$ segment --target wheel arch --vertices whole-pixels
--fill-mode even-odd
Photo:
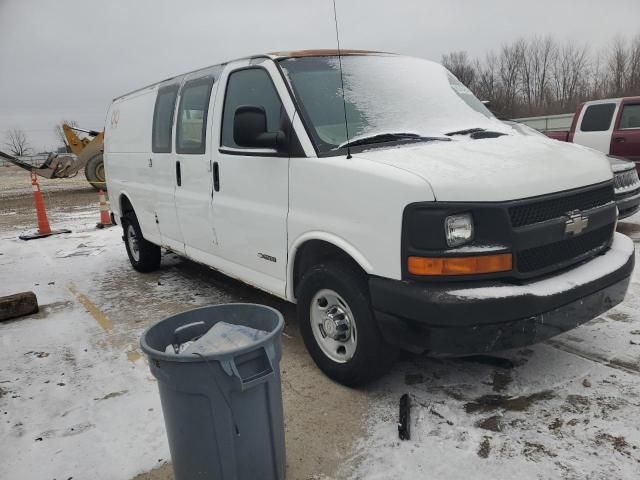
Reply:
[[[354,246],[342,238],[323,232],[310,232],[298,238],[289,250],[287,274],[286,296],[289,301],[296,302],[298,286],[305,270],[321,261],[336,258],[341,258],[353,264],[364,273],[371,274],[374,268],[364,255]]]
[[[135,212],[135,207],[134,207],[130,197],[125,191],[119,194],[118,205],[120,217],[124,217],[125,214],[129,212]]]

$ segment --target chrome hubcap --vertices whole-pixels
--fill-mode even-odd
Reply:
[[[353,315],[347,303],[334,290],[324,289],[317,292],[313,298],[310,307],[310,315],[312,330],[317,343],[325,355],[337,363],[344,363],[350,360],[355,353],[357,344],[357,333]]]
[[[127,229],[127,240],[129,247],[130,252],[132,256],[136,262],[140,260],[139,242],[134,229],[132,225],[129,225]]]

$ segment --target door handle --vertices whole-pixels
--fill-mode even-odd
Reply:
[[[614,140],[615,143],[624,143],[626,141],[624,137],[615,137]]]
[[[213,177],[214,189],[217,193],[218,192],[220,187],[219,172],[219,166],[218,162],[214,162],[213,165]]]
[[[181,172],[180,161],[176,161],[176,176],[177,186],[181,186]]]

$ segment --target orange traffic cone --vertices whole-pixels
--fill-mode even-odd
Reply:
[[[23,240],[28,240],[46,237],[57,234],[66,233],[71,233],[71,231],[66,229],[55,230],[51,230],[45,208],[44,202],[35,171],[31,171],[31,181],[33,192],[36,211],[38,230],[34,234],[20,235],[19,238]]]
[[[105,196],[104,192],[101,188],[98,193],[99,197],[100,209],[100,219],[99,223],[95,226],[98,228],[103,228],[108,227],[113,225],[111,221],[110,215]]]

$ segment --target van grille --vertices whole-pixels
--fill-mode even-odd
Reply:
[[[575,210],[587,210],[608,204],[614,201],[614,188],[610,185],[577,193],[558,198],[553,198],[521,205],[514,206],[509,208],[509,216],[513,227],[520,227],[562,217],[568,212]]]
[[[634,188],[640,186],[640,182],[637,171],[636,172],[635,168],[629,170],[617,173],[614,176],[614,186],[615,190],[629,190]]]
[[[544,269],[556,265],[568,264],[589,253],[593,256],[600,250],[606,248],[613,235],[613,225],[610,224],[583,234],[579,236],[548,244],[528,249],[518,252],[516,256],[517,262],[517,268],[519,272],[526,273]]]

